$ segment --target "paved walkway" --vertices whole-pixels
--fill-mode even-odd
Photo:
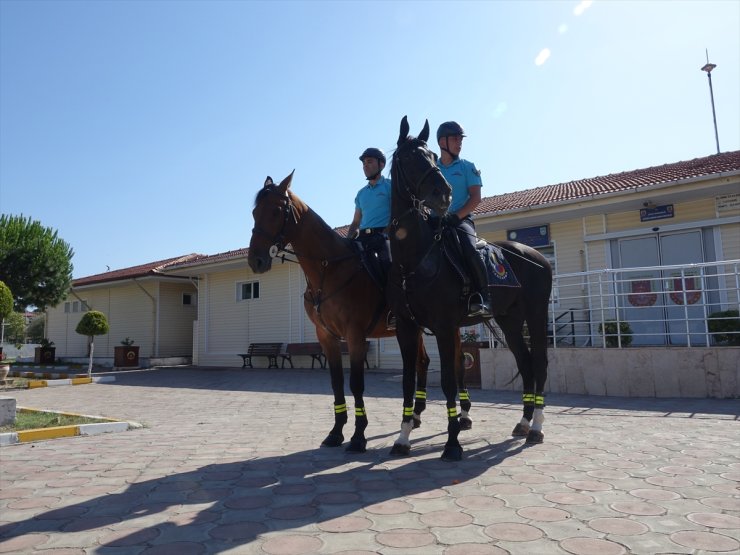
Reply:
[[[19,405],[120,418],[144,423],[145,429],[4,447],[0,451],[0,553],[148,555],[217,553],[285,555],[296,554],[472,555],[503,554],[737,553],[740,548],[740,425],[737,400],[636,399],[549,395],[544,444],[530,447],[507,436],[521,415],[517,394],[472,390],[474,429],[461,435],[466,459],[452,464],[439,460],[446,433],[446,417],[440,389],[431,387],[423,426],[412,434],[412,457],[396,459],[388,455],[401,423],[400,383],[391,374],[367,373],[368,453],[348,456],[343,449],[317,448],[334,421],[327,372],[302,370],[162,369],[118,374],[114,383],[15,392]]]

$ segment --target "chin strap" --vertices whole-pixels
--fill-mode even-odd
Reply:
[[[459,155],[453,155],[447,148],[443,147],[440,144],[440,149],[445,152],[451,157],[453,161],[455,161],[459,159]],[[448,137],[444,137],[445,141],[445,145],[448,145]]]

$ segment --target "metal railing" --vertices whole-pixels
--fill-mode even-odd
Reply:
[[[551,299],[549,332],[553,348],[571,346],[575,347],[672,346],[685,346],[740,345],[740,321],[734,311],[740,309],[740,259],[719,262],[647,267],[610,269],[559,275],[554,276],[553,289],[557,294]]]

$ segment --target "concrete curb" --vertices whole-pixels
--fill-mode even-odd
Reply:
[[[44,387],[48,387],[70,385],[80,385],[94,383],[103,383],[116,381],[114,376],[108,376],[88,377],[79,377],[68,379],[36,380],[29,381],[28,386],[29,389]]]
[[[0,433],[0,447],[43,440],[79,436],[90,436],[105,433],[113,433],[142,428],[141,424],[131,421],[121,421],[101,416],[80,414],[58,411],[53,411],[23,407],[18,407],[16,412],[28,412],[47,413],[70,416],[93,418],[106,421],[106,422],[53,427],[25,430],[16,432]]]
[[[43,372],[21,371],[10,371],[8,377],[32,378],[45,379],[66,379],[87,377],[87,373],[57,373]]]

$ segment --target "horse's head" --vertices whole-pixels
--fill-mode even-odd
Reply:
[[[436,154],[429,149],[426,142],[429,137],[429,125],[427,120],[420,134],[416,138],[409,136],[409,126],[406,115],[401,121],[400,132],[396,150],[393,156],[392,170],[392,180],[394,189],[404,201],[409,202],[413,207],[422,212],[427,208],[431,209],[440,215],[446,212],[451,202],[451,188],[436,164]]]
[[[264,273],[271,269],[272,260],[285,246],[289,241],[290,223],[297,223],[297,217],[291,196],[288,190],[292,180],[293,172],[277,185],[273,182],[271,177],[267,177],[263,187],[258,193],[255,200],[255,206],[252,213],[255,225],[251,237],[248,254],[248,263],[254,273]]]

